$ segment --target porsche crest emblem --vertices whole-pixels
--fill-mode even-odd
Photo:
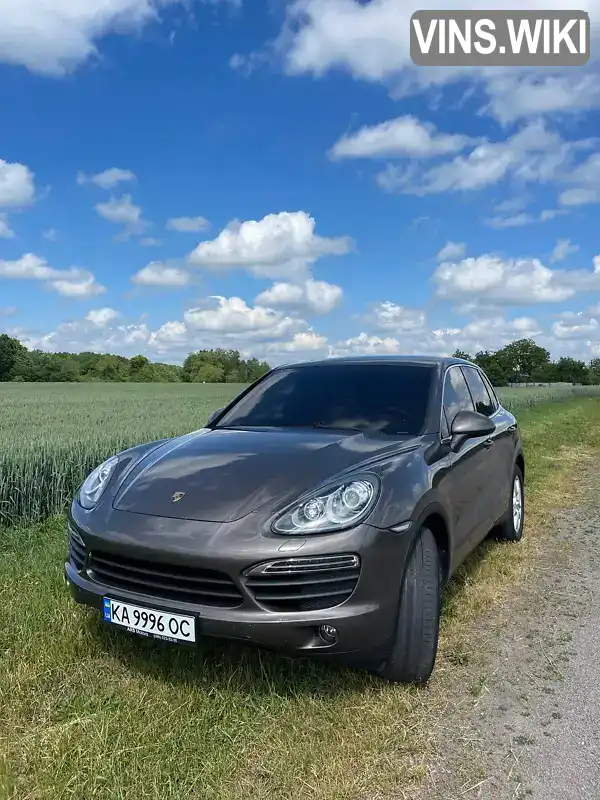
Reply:
[[[185,495],[185,492],[175,492],[172,496],[172,502],[175,503],[179,502]]]

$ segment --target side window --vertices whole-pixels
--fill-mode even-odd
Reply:
[[[487,416],[491,416],[495,410],[495,406],[485,385],[481,376],[477,370],[467,367],[463,368],[472,397],[475,404],[476,411]]]
[[[487,389],[493,404],[494,408],[494,412],[498,410],[500,404],[494,389],[489,379],[485,373],[481,373],[484,383]]]
[[[459,411],[466,410],[473,411],[474,407],[470,392],[464,377],[459,367],[452,367],[447,373],[444,386],[443,401],[445,415],[448,428],[452,425],[454,418]],[[442,423],[442,436],[443,434],[443,421]]]

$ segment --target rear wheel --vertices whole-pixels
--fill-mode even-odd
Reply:
[[[496,534],[498,539],[505,541],[519,541],[522,537],[523,533],[525,505],[524,504],[523,475],[519,466],[515,464],[511,491],[509,501],[509,506],[504,519],[499,526]]]
[[[394,643],[387,659],[376,672],[383,678],[389,681],[422,684],[427,682],[433,670],[437,652],[441,603],[441,561],[435,538],[429,529],[423,527],[417,536],[409,558],[403,582]]]

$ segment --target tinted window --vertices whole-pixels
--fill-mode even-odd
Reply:
[[[276,370],[238,402],[219,422],[218,427],[272,426],[277,427],[318,427],[371,429],[390,434],[396,433],[417,434],[424,429],[434,371],[428,366],[401,364],[371,364],[338,364],[302,367]]]
[[[467,381],[475,406],[477,412],[490,416],[494,413],[495,408],[488,391],[480,375],[476,370],[469,368],[463,368]]]
[[[480,373],[482,377],[491,399],[495,412],[499,406],[499,402],[492,385],[485,373]]]
[[[456,367],[450,369],[446,376],[443,395],[444,407],[448,425],[451,426],[455,416],[460,411],[465,410],[474,411],[473,402],[467,384],[460,368]]]

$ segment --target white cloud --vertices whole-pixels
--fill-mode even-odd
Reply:
[[[138,31],[147,23],[157,20],[162,7],[178,2],[178,0],[20,0],[16,3],[11,0],[3,0],[0,4],[0,61],[25,67],[32,71],[54,76],[60,76],[72,71],[80,64],[98,55],[96,42],[108,34],[121,34]]]
[[[208,220],[201,216],[194,217],[181,217],[169,219],[166,224],[166,229],[179,232],[200,232],[208,230],[211,224]]]
[[[267,346],[267,353],[312,353],[323,351],[327,344],[327,337],[318,334],[312,330],[302,332],[298,332],[288,341],[272,343]]]
[[[500,214],[496,216],[484,220],[485,224],[497,230],[519,227],[523,227],[531,224],[542,223],[552,220],[558,216],[567,214],[569,212],[564,209],[544,209],[537,215],[525,212],[505,215]],[[500,211],[502,203],[495,210]]]
[[[5,214],[0,213],[0,238],[7,239],[11,239],[15,237],[14,231],[10,227],[8,220]]]
[[[523,212],[518,214],[506,216],[496,216],[486,220],[486,224],[490,227],[497,229],[502,229],[518,227],[522,227],[537,222],[536,218],[532,215],[528,213]]]
[[[555,218],[560,215],[568,214],[568,211],[564,209],[545,209],[540,212],[540,221],[543,222],[549,221]]]
[[[58,241],[59,235],[59,231],[54,228],[51,228],[44,230],[42,234],[43,238],[49,241],[54,242]]]
[[[364,332],[358,336],[336,344],[333,348],[335,355],[354,354],[370,354],[419,353],[433,355],[451,355],[457,348],[473,354],[482,350],[496,349],[518,338],[528,338],[541,334],[540,327],[535,319],[528,317],[519,317],[509,320],[499,316],[487,316],[474,319],[462,328],[442,328],[421,332],[417,335],[406,333],[391,337],[381,337]]]
[[[112,167],[102,172],[88,176],[84,172],[80,171],[77,176],[77,183],[80,185],[91,183],[106,190],[112,189],[120,183],[125,182],[131,182],[136,180],[136,176],[132,171],[120,168]]]
[[[93,273],[76,267],[65,270],[59,270],[51,267],[46,260],[32,253],[27,253],[17,260],[9,261],[0,259],[0,278],[23,280],[35,280],[42,281],[49,288],[65,296],[79,298],[90,296],[104,292],[106,288],[96,283]]]
[[[579,246],[572,243],[570,239],[558,239],[554,249],[550,257],[550,262],[556,262],[564,260],[570,255],[579,251]]]
[[[106,220],[114,224],[123,226],[123,230],[120,236],[124,238],[141,233],[147,228],[148,224],[143,218],[141,208],[132,202],[132,198],[130,194],[125,194],[120,197],[111,197],[108,201],[96,204],[95,208],[98,214]]]
[[[343,255],[350,251],[352,243],[348,237],[332,238],[321,237],[315,233],[315,220],[304,211],[271,214],[258,221],[232,222],[213,240],[201,242],[188,258],[191,264],[217,270],[223,270],[239,268],[248,269],[256,275],[275,279],[285,277],[306,278],[308,266],[324,255]]]
[[[93,274],[81,271],[80,278],[75,280],[68,278],[63,278],[49,281],[48,286],[58,293],[66,297],[75,298],[85,298],[106,292],[106,288],[96,283]]]
[[[140,285],[168,287],[166,286],[179,287],[186,286],[190,281],[190,276],[188,272],[180,268],[168,265],[162,262],[150,262],[147,266],[138,271],[131,279],[133,283]]]
[[[0,316],[5,317],[10,317],[15,316],[18,312],[17,307],[13,306],[7,306],[5,307],[0,307]]]
[[[410,17],[417,7],[400,0],[373,0],[367,3],[356,0],[296,0],[288,6],[286,23],[275,46],[275,53],[283,55],[286,69],[291,74],[311,74],[318,76],[340,69],[350,73],[354,78],[386,84],[394,97],[398,98],[430,86],[436,86],[467,79],[482,86],[488,96],[481,112],[495,115],[502,122],[553,112],[574,112],[600,105],[600,86],[591,69],[544,69],[540,74],[531,69],[514,67],[485,69],[471,68],[416,68],[410,58]],[[480,10],[472,0],[424,0],[417,8],[427,10]],[[599,0],[583,0],[579,4],[567,3],[590,13],[592,29],[592,54],[598,36]],[[565,8],[564,0],[524,0],[518,5],[521,10],[549,10]],[[506,9],[506,3],[501,0],[491,0],[485,7],[491,9]]]
[[[426,324],[426,316],[425,312],[419,309],[409,308],[398,305],[390,301],[386,301],[373,305],[371,312],[366,318],[367,321],[371,321],[378,329],[392,331],[396,333],[401,333],[414,332],[423,330]]]
[[[28,167],[19,163],[11,163],[0,159],[0,207],[15,207],[26,206],[34,202],[35,194],[34,175]],[[0,26],[0,40],[2,35]],[[0,11],[0,20],[2,15]]]
[[[301,284],[294,284],[283,282],[277,282],[270,288],[259,294],[255,300],[256,304],[262,306],[284,307],[290,309],[296,309],[317,314],[328,314],[341,302],[343,295],[342,287],[322,281],[316,281],[311,278]]]
[[[590,155],[586,160],[570,171],[566,180],[574,186],[566,190],[559,196],[559,203],[564,206],[577,206],[600,202],[600,151]]]
[[[102,308],[89,311],[85,318],[86,320],[99,327],[105,327],[120,317],[120,313],[114,309],[107,307]]]
[[[467,249],[465,242],[458,243],[451,241],[447,241],[446,243],[437,254],[437,259],[441,261],[447,260],[451,260],[464,257]]]
[[[372,126],[364,126],[354,133],[343,136],[331,149],[329,154],[332,159],[355,158],[391,157],[426,158],[458,152],[468,146],[473,140],[469,137],[462,135],[438,133],[433,124],[420,121],[413,116],[407,115]]]
[[[513,197],[497,203],[494,207],[494,211],[498,214],[509,214],[523,211],[527,204],[525,197]]]
[[[258,305],[252,307],[248,306],[244,300],[238,297],[214,296],[208,299],[212,301],[211,306],[204,308],[200,307],[191,309],[184,313],[184,322],[191,327],[199,330],[216,331],[231,333],[254,332],[281,332],[282,328],[293,327],[297,324],[292,318],[286,318],[280,312]]]
[[[487,84],[487,91],[490,98],[489,104],[485,109],[503,123],[510,123],[522,117],[535,117],[545,114],[563,112],[575,112],[600,106],[600,85],[596,75],[579,69],[559,75],[527,74],[512,75],[505,73],[496,78],[490,77]]]
[[[473,191],[489,187],[509,178],[525,183],[565,180],[574,181],[579,167],[575,166],[576,153],[594,146],[595,140],[565,141],[558,132],[549,130],[543,121],[539,120],[527,124],[506,140],[479,144],[468,153],[423,170],[414,162],[404,169],[390,163],[377,177],[377,183],[387,191],[395,191],[420,196],[455,191]]]
[[[398,340],[393,337],[387,337],[383,338],[375,335],[370,335],[365,332],[361,332],[357,337],[350,338],[335,346],[334,353],[338,355],[351,354],[391,354],[400,352],[400,346]]]
[[[576,291],[592,285],[594,278],[594,274],[581,271],[566,271],[552,270],[544,265],[537,259],[512,259],[504,260],[489,253],[476,258],[468,258],[458,263],[444,262],[436,270],[433,277],[439,297],[450,299],[466,299],[470,297],[479,303],[527,305],[536,303],[559,302],[572,297]],[[600,284],[596,279],[599,289]]]
[[[120,325],[116,326],[112,324],[115,320],[111,320],[105,325],[100,325],[89,319],[85,318],[61,323],[56,329],[40,336],[36,334],[20,338],[31,349],[39,349],[51,352],[79,352],[86,351],[104,353],[117,353],[125,355],[132,355],[146,348],[151,340],[151,333],[145,324]]]
[[[586,317],[582,311],[578,313],[570,315],[570,319],[573,324],[568,324],[563,320],[559,320],[552,325],[552,332],[556,338],[563,340],[581,339],[585,339],[596,336],[600,327],[597,320],[592,317]]]
[[[559,202],[566,206],[578,206],[600,202],[600,190],[593,188],[576,188],[563,191],[559,197]]]
[[[153,237],[142,237],[139,241],[140,246],[149,247],[159,246],[163,243],[161,241]]]
[[[185,357],[190,350],[202,347],[216,347],[235,348],[248,355],[264,357],[269,353],[273,357],[295,351],[315,351],[323,347],[326,340],[315,333],[305,321],[259,305],[250,306],[240,298],[215,296],[207,299],[199,306],[185,311],[183,321],[168,321],[150,336],[150,345],[160,352]]]
[[[46,280],[55,276],[58,271],[50,267],[44,259],[33,254],[29,253],[14,261],[7,261],[0,259],[0,277],[4,278],[21,279]]]
[[[184,345],[188,342],[190,335],[185,323],[178,321],[169,321],[160,326],[156,331],[152,333],[151,341],[160,348],[177,347]]]

